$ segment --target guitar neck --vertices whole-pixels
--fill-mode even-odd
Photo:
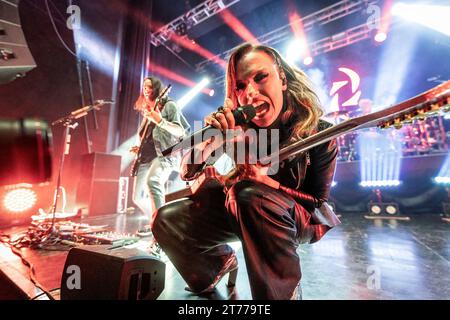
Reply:
[[[279,151],[278,155],[272,155],[267,159],[261,160],[261,163],[269,163],[268,162],[273,163],[277,160],[281,162],[289,158],[297,155],[321,144],[329,141],[340,136],[353,131],[359,127],[358,123],[354,121],[348,120],[337,125],[324,130],[317,133],[303,140],[298,141],[283,148]]]
[[[403,123],[410,123],[414,120],[422,120],[429,116],[437,115],[442,108],[446,112],[448,111],[450,102],[450,80],[440,85],[412,98],[390,107],[376,112],[351,119],[343,122],[319,132],[313,135],[282,148],[277,152],[260,159],[261,164],[277,163],[299,154],[321,144],[329,141],[340,136],[356,130],[375,127],[386,128],[393,126],[397,129],[401,127]]]

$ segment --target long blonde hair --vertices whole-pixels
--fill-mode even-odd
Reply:
[[[254,45],[250,43],[245,43],[237,48],[230,56],[226,76],[226,97],[231,99],[234,105],[238,105],[238,100],[235,93],[236,83],[236,68],[237,64],[244,55],[252,51],[259,51],[264,52],[273,58],[278,67],[280,75],[285,77],[287,82],[287,89],[284,93],[284,102],[286,106],[286,111],[281,118],[282,123],[285,124],[293,117],[298,120],[293,129],[292,136],[299,138],[310,135],[316,129],[319,119],[323,114],[317,94],[315,93],[309,80],[304,72],[286,62],[276,50],[270,47],[262,45]]]

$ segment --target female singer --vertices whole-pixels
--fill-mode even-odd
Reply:
[[[227,242],[241,240],[253,299],[298,299],[301,274],[299,256],[296,251],[300,243],[312,243],[318,240],[339,221],[332,211],[321,210],[328,197],[335,169],[337,150],[335,139],[311,149],[307,152],[282,162],[277,174],[265,175],[265,168],[257,164],[238,164],[230,177],[240,177],[223,187],[201,189],[188,199],[180,200],[164,206],[158,211],[153,230],[155,237],[193,292],[199,294],[211,292],[223,276],[229,272],[229,285],[234,285],[237,269],[237,260],[234,252]],[[226,77],[226,100],[222,109],[205,117],[205,123],[223,131],[235,128],[235,120],[231,110],[239,106],[254,105],[257,115],[243,129],[260,129],[279,130],[280,146],[285,145],[313,134],[331,125],[319,119],[322,114],[318,99],[303,72],[291,66],[272,48],[260,45],[244,44],[234,51],[229,59]],[[208,158],[216,148],[214,140],[206,140],[182,158],[182,179],[194,180],[208,165]]]

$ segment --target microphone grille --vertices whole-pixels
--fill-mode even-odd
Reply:
[[[256,115],[256,109],[251,105],[246,105],[238,107],[236,110],[233,111],[234,118],[235,116],[236,125],[241,125],[247,123],[249,123]]]

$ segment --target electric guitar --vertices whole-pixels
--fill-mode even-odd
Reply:
[[[140,128],[139,133],[143,132],[140,136],[140,142],[136,154],[135,159],[132,165],[130,172],[130,177],[134,177],[137,175],[140,164],[141,164],[144,141],[149,131],[151,125],[151,121],[149,121],[147,117],[144,116]],[[171,89],[171,85],[168,85],[156,99],[155,101],[154,108],[160,108],[160,104],[161,100],[165,98],[169,93]]]
[[[391,128],[400,129],[403,124],[409,124],[416,120],[420,121],[428,117],[439,115],[440,111],[447,112],[450,110],[450,81],[447,81],[421,94],[400,103],[379,111],[347,120],[287,146],[275,153],[260,159],[260,163],[273,163],[280,162],[340,136],[361,129],[377,127],[383,129]],[[191,186],[166,195],[166,201],[168,202],[192,195],[206,184],[223,182],[223,178],[217,173],[213,167],[207,167],[201,175],[195,179]],[[210,180],[216,180],[212,183]]]

